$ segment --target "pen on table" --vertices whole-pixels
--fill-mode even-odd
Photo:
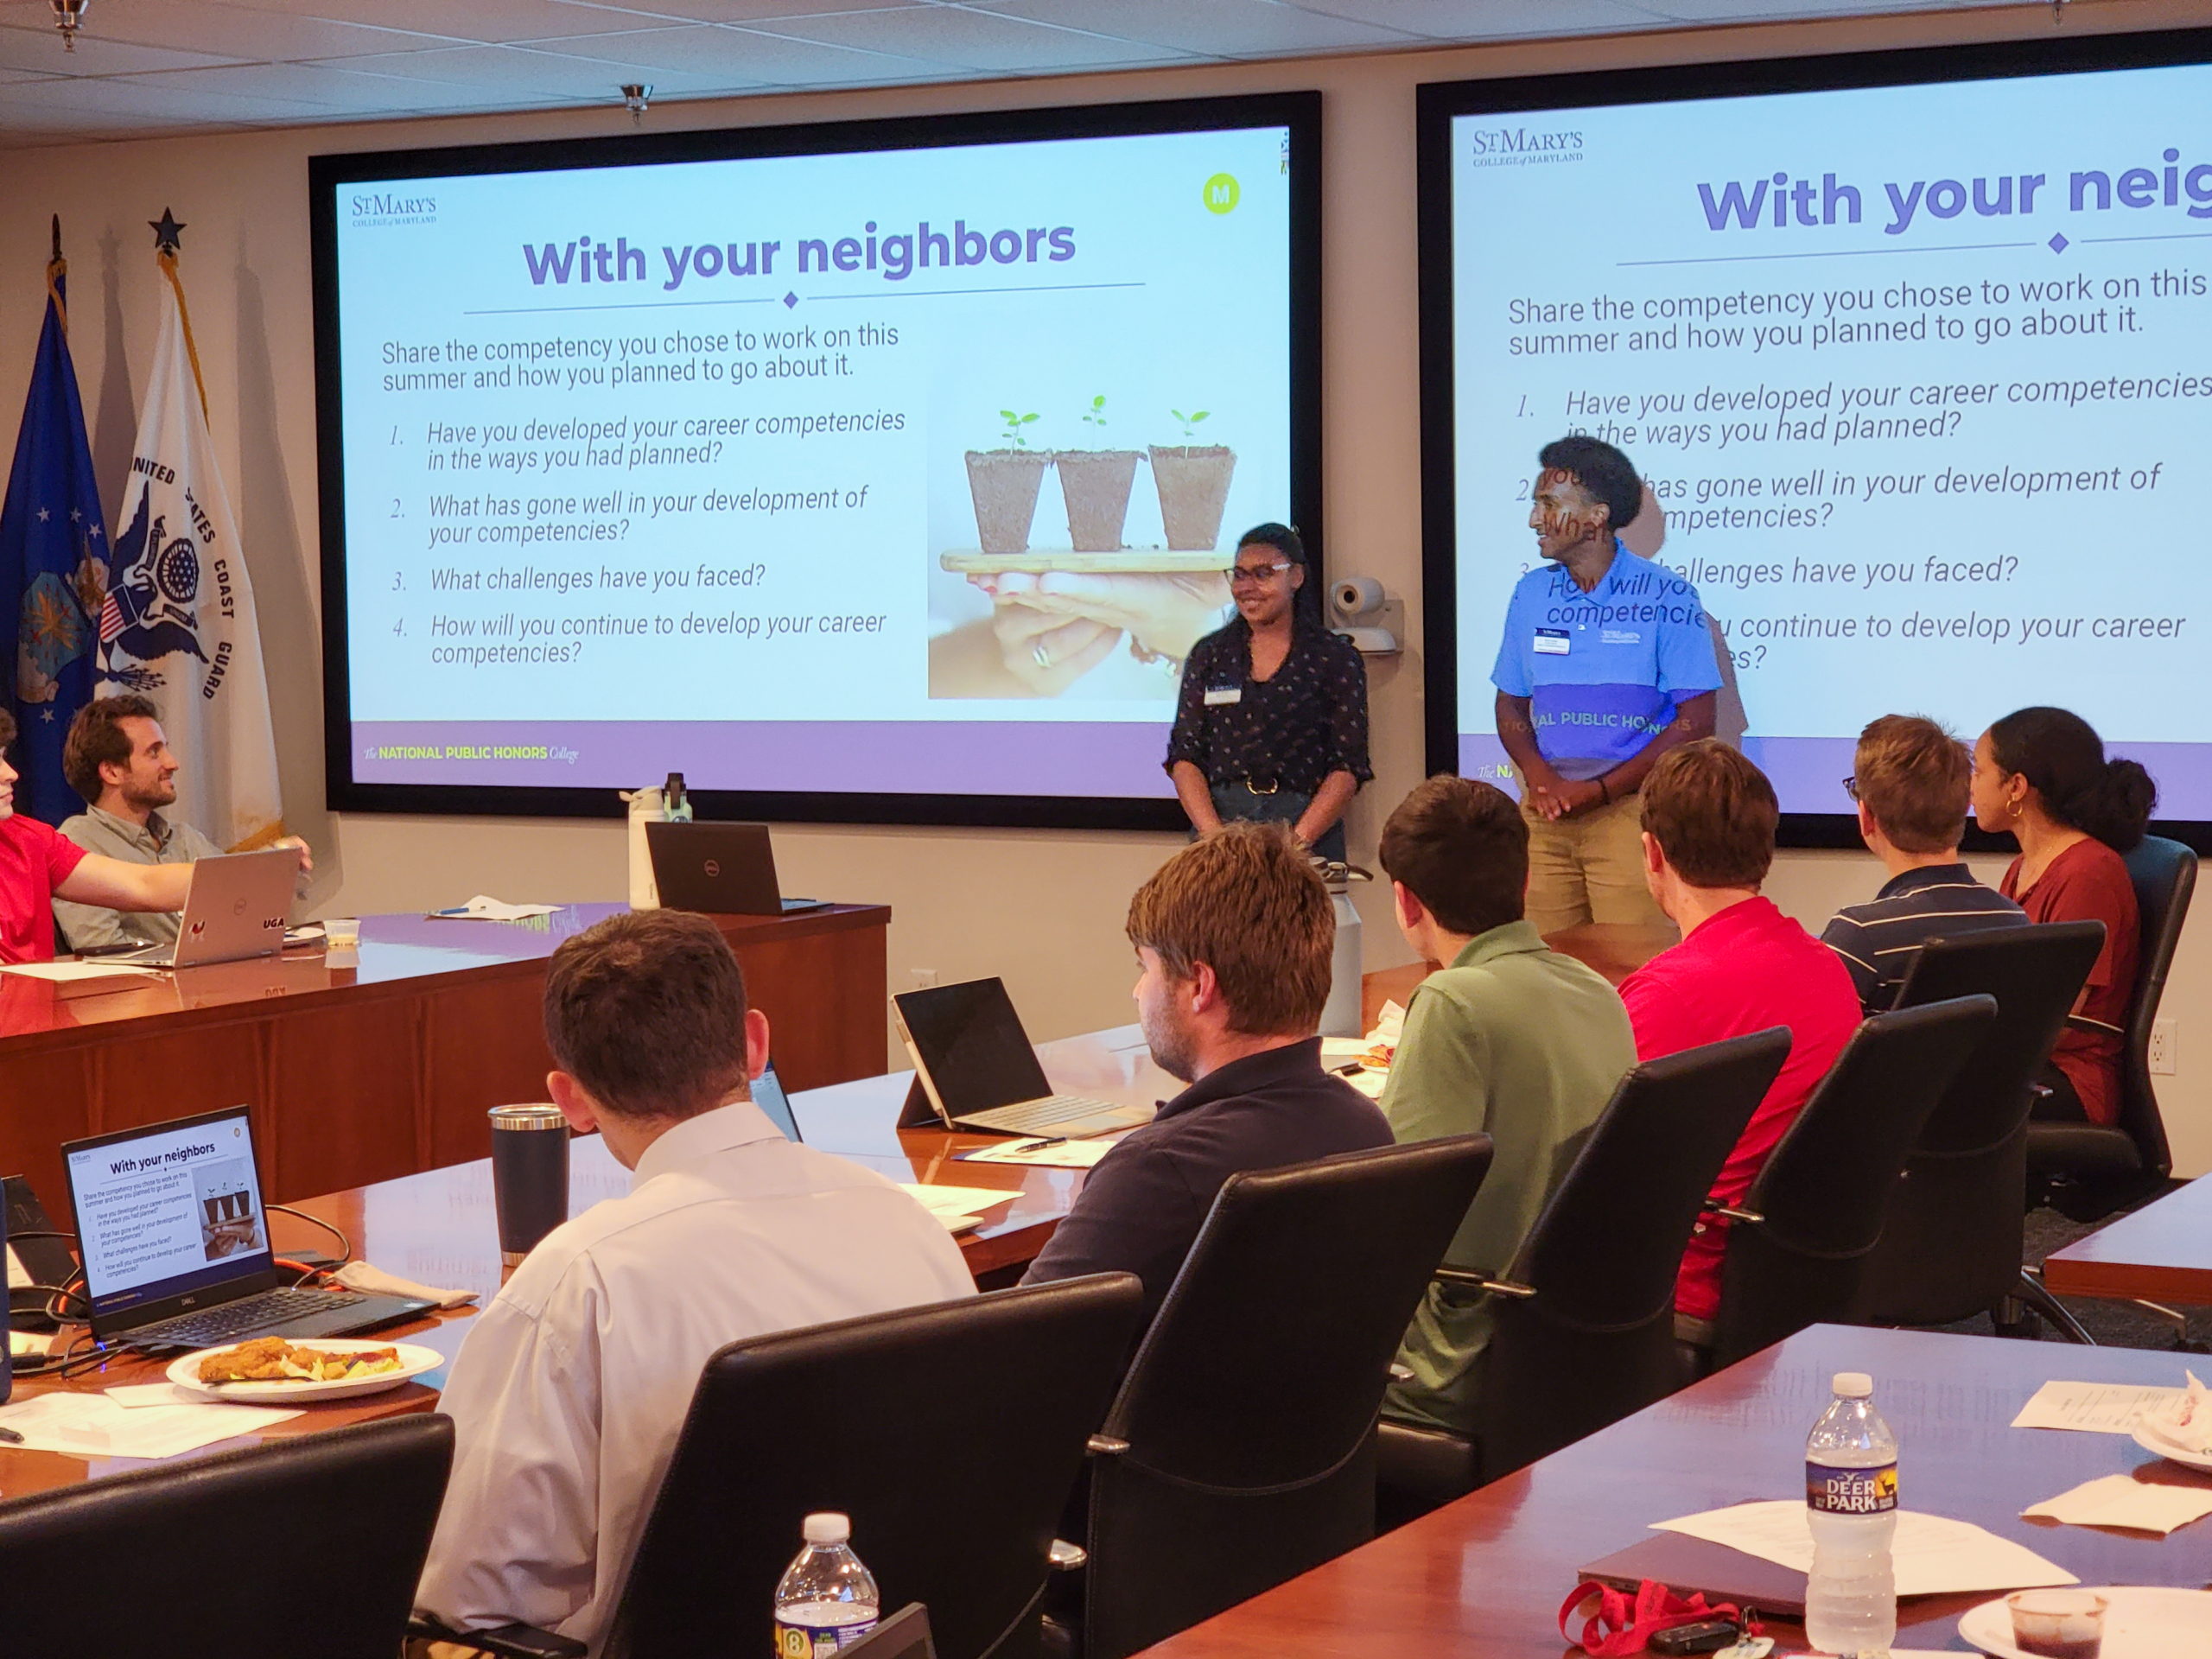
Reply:
[[[18,1431],[0,1425],[0,1441],[19,1446],[24,1444],[24,1438]]]
[[[1065,1143],[1069,1136],[1033,1138],[1015,1143],[1003,1149],[1007,1153],[1027,1152]]]

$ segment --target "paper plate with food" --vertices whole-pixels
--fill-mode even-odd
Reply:
[[[433,1349],[416,1344],[331,1338],[292,1341],[280,1338],[264,1338],[186,1355],[167,1368],[172,1383],[206,1398],[234,1402],[325,1401],[368,1395],[394,1388],[446,1363],[445,1357]]]
[[[2212,1472],[2212,1391],[2191,1372],[2184,1372],[2188,1384],[2175,1401],[2163,1410],[2145,1414],[2138,1422],[2131,1435],[2137,1444],[2174,1462],[2202,1471]]]

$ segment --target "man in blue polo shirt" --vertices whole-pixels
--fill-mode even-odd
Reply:
[[[1637,791],[1652,766],[1667,750],[1713,734],[1720,677],[1708,622],[1695,588],[1674,573],[1630,551],[1615,535],[1641,508],[1643,486],[1625,454],[1598,439],[1574,435],[1542,448],[1529,520],[1544,564],[1522,577],[1510,600],[1494,677],[1498,735],[1518,772],[1531,838],[1527,918],[1543,934],[1588,922],[1666,925],[1644,880]]]

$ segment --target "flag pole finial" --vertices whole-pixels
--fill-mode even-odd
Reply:
[[[157,252],[172,256],[178,252],[180,245],[180,233],[186,225],[175,219],[170,210],[166,206],[161,219],[147,222],[156,233]]]

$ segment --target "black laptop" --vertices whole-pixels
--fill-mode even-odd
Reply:
[[[893,997],[894,1024],[915,1067],[916,1080],[899,1127],[918,1127],[933,1116],[943,1127],[1014,1135],[1048,1135],[1055,1138],[1086,1137],[1136,1127],[1153,1119],[1153,1110],[1099,1099],[1058,1094],[1052,1090],[1001,979],[995,977],[896,994]]]
[[[247,1108],[239,1107],[62,1144],[95,1338],[147,1348],[195,1350],[261,1337],[308,1338],[348,1335],[418,1317],[433,1307],[423,1300],[292,1287],[296,1274],[276,1266],[264,1211]]]
[[[830,901],[781,896],[766,823],[655,821],[646,823],[648,848],[659,899],[664,907],[717,914],[773,915],[825,908]]]

